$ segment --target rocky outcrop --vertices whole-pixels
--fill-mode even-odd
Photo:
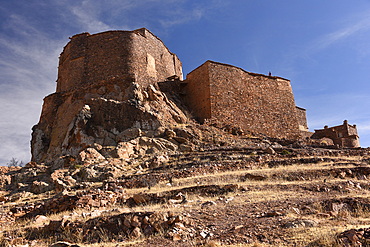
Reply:
[[[132,31],[110,31],[92,35],[85,33],[73,36],[62,52],[59,61],[57,85],[56,92],[45,98],[39,123],[33,127],[31,146],[32,150],[32,161],[39,163],[48,163],[65,156],[70,156],[83,163],[97,163],[112,157],[123,159],[128,158],[132,155],[135,144],[129,142],[138,138],[153,138],[161,136],[167,128],[189,122],[182,110],[159,89],[158,82],[170,82],[175,83],[182,79],[181,63],[175,54],[171,53],[161,40],[144,28]],[[162,144],[167,148],[173,149],[173,144]],[[114,155],[107,149],[114,150]],[[140,139],[136,142],[144,142]]]
[[[110,82],[109,86],[105,85],[87,87],[83,90],[55,93],[45,98],[42,114],[39,123],[33,127],[32,142],[32,160],[39,163],[52,161],[62,156],[70,155],[79,158],[80,161],[89,163],[91,160],[102,161],[105,157],[128,158],[134,153],[134,148],[138,145],[154,146],[158,149],[168,149],[173,150],[177,149],[177,145],[167,140],[154,138],[165,135],[165,130],[174,126],[186,123],[188,120],[184,113],[155,85],[144,87],[133,81],[128,87]],[[113,149],[110,153],[106,149]]]

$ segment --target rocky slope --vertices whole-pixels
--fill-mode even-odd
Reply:
[[[70,156],[63,157],[50,164],[39,164],[32,162],[17,170],[3,169],[1,179],[2,184],[0,222],[2,233],[2,246],[49,246],[63,240],[66,246],[74,244],[78,246],[366,246],[369,240],[368,220],[370,203],[368,182],[370,154],[368,149],[335,149],[323,147],[313,147],[306,144],[256,138],[245,135],[235,135],[211,126],[192,124],[180,124],[171,129],[167,129],[157,137],[138,136],[130,140],[131,147],[94,148],[84,150],[77,158]]]

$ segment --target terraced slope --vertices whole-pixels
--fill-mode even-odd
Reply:
[[[337,246],[365,246],[368,235],[370,199],[368,178],[370,171],[368,149],[345,150],[303,147],[295,148],[256,141],[253,145],[208,147],[193,152],[156,155],[135,160],[127,164],[105,164],[104,169],[97,165],[90,167],[100,179],[96,181],[84,173],[84,181],[64,191],[50,191],[37,194],[19,190],[3,191],[1,212],[2,222],[3,246],[12,245],[46,246],[59,240],[69,241],[84,246]],[[35,177],[49,173],[41,166],[22,168],[22,174],[29,174],[32,170]],[[106,173],[108,168],[116,175],[103,179],[99,172]],[[76,177],[69,167],[70,177]]]

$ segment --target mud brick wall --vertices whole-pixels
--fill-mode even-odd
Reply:
[[[271,137],[284,138],[298,138],[298,123],[294,98],[290,84],[290,81],[279,77],[274,77],[251,73],[230,65],[208,61],[202,65],[188,75],[187,82],[187,100],[188,104],[198,118],[205,119],[209,118],[207,111],[211,113],[211,121],[215,121],[219,124],[230,124],[255,133],[264,134]],[[207,88],[209,84],[209,100],[201,95],[208,95]],[[189,96],[196,92],[198,96]],[[195,104],[198,107],[192,108]]]
[[[70,42],[65,47],[60,57],[59,64],[57,86],[57,92],[73,90],[86,86],[112,80],[121,80],[130,82],[135,81],[145,86],[158,81],[163,81],[168,77],[176,75],[182,78],[182,64],[176,55],[170,52],[160,39],[144,28],[132,31],[110,31],[91,35],[87,33],[79,34],[72,37]]]

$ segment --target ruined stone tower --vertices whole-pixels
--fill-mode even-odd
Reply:
[[[143,85],[165,80],[168,77],[175,75],[182,79],[182,66],[180,61],[177,56],[169,51],[162,41],[144,28],[132,31],[110,31],[91,35],[88,33],[84,33],[73,36],[70,41],[65,47],[60,57],[56,92],[70,91],[90,85],[97,84],[107,81],[112,80],[136,81]]]

